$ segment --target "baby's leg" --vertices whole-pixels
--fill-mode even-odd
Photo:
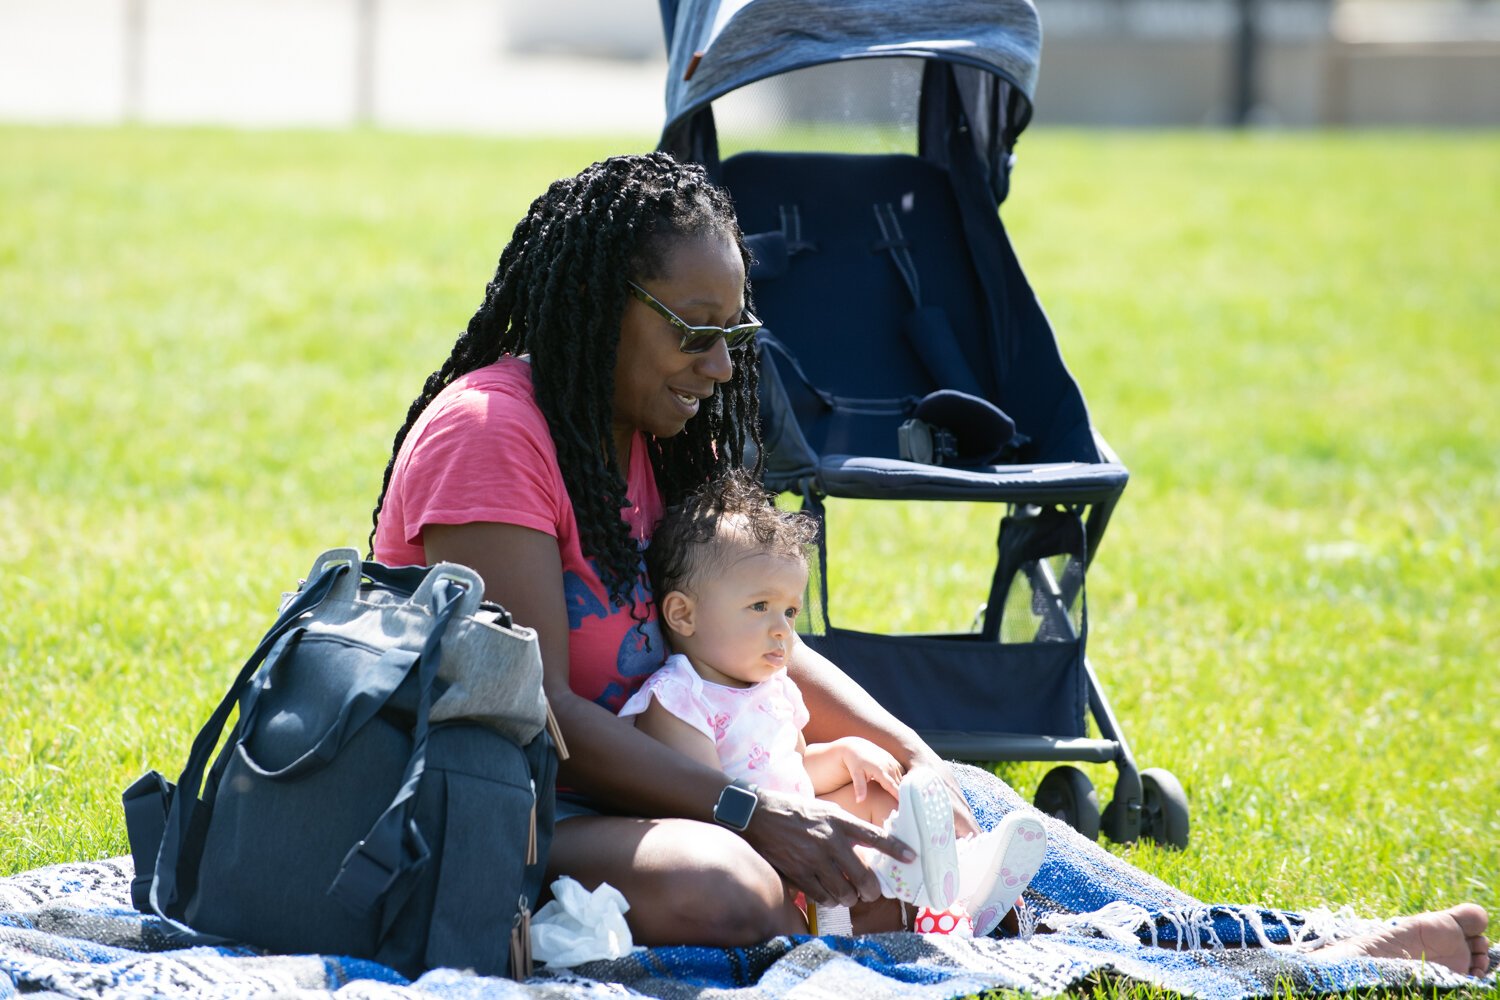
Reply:
[[[865,799],[856,802],[853,783],[847,784],[818,797],[873,825],[882,826],[888,815],[897,807],[897,800],[881,787],[873,782],[868,785]],[[906,929],[910,927],[912,918],[908,908],[900,900],[885,898],[857,905],[850,912],[853,933],[863,934]],[[873,849],[860,845],[855,848],[857,854],[868,865],[874,867],[883,855]],[[828,933],[828,928],[819,928],[824,933]]]
[[[819,797],[879,827],[890,821],[890,832],[918,852],[914,862],[902,862],[864,847],[856,850],[880,880],[885,895],[938,910],[948,909],[958,895],[958,864],[951,802],[941,777],[928,768],[919,768],[906,774],[895,797],[873,782],[867,786],[865,798],[855,802],[853,786],[849,784]]]
[[[856,801],[854,786],[851,782],[818,797],[822,800],[835,805],[858,818],[878,826],[882,826],[890,812],[896,808],[897,800],[882,787],[872,782],[866,787],[866,795],[862,801]]]

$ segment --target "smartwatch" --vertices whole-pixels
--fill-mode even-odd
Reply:
[[[737,778],[722,790],[713,811],[713,818],[718,824],[739,832],[745,831],[758,804],[757,786]]]

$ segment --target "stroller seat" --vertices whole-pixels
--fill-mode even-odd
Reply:
[[[756,261],[751,269],[757,308],[768,324],[760,339],[768,488],[859,499],[1101,502],[1119,494],[1129,476],[1123,465],[1102,456],[1082,403],[1055,350],[1027,342],[1022,323],[1004,321],[1008,306],[977,273],[972,241],[983,240],[994,257],[999,234],[973,222],[966,226],[947,172],[916,156],[754,152],[733,156],[722,164],[722,179],[732,193]],[[1027,443],[1009,450],[1006,464],[951,466],[902,460],[898,430],[929,393],[954,389],[992,402],[1011,417]]]

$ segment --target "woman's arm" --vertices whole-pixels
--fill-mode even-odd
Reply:
[[[665,708],[660,701],[653,697],[643,712],[633,717],[635,728],[687,756],[717,770],[721,767],[715,746],[712,740]]]
[[[691,759],[639,731],[598,704],[576,695],[569,686],[568,620],[559,550],[554,536],[521,526],[491,523],[429,526],[422,531],[428,563],[444,560],[471,566],[486,583],[486,597],[506,607],[517,621],[536,629],[543,661],[545,690],[571,754],[560,770],[561,781],[633,816],[680,817],[711,822],[718,796],[729,780],[720,770]],[[879,898],[879,884],[853,851],[854,844],[865,844],[903,859],[911,855],[905,846],[879,829],[822,802],[766,791],[743,837],[785,877],[816,902],[846,904]]]
[[[691,761],[645,735],[598,704],[574,694],[569,684],[569,620],[565,601],[561,558],[556,539],[547,533],[509,524],[474,523],[425,526],[422,537],[428,562],[453,561],[472,567],[485,582],[485,596],[508,609],[516,621],[536,629],[543,663],[545,691],[571,754],[561,765],[559,780],[613,807],[648,816],[679,816],[711,822],[712,808],[726,780],[720,771]],[[630,761],[634,766],[617,766],[620,761]]]
[[[858,736],[869,740],[891,753],[908,771],[917,766],[933,767],[944,776],[954,801],[955,827],[960,837],[978,831],[978,827],[957,783],[946,763],[908,726],[898,720],[837,666],[801,641],[793,649],[788,671],[801,692],[811,716],[803,732],[809,743],[830,742],[842,736]]]

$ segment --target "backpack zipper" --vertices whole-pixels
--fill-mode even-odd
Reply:
[[[528,837],[526,855],[526,866],[536,865],[539,859],[537,793],[535,781],[533,778],[530,782],[532,797],[528,825]]]
[[[518,900],[518,911],[511,930],[510,939],[510,969],[511,977],[518,982],[530,978],[533,973],[533,960],[530,935],[530,923],[531,917],[528,898],[523,893]]]

